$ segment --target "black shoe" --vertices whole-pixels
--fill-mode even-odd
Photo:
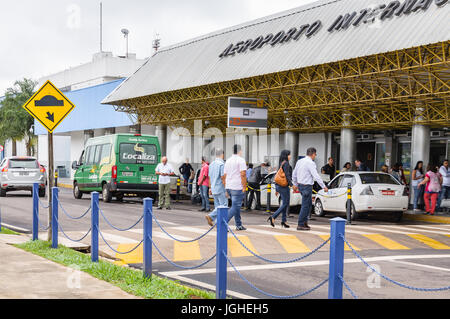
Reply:
[[[163,207],[159,207],[156,209],[161,210],[163,209]]]
[[[247,230],[244,226],[240,226],[235,228],[237,229],[235,230],[239,231],[243,231]]]
[[[198,210],[201,212],[205,212],[207,210],[203,208],[203,209]]]
[[[283,222],[281,224],[282,228],[286,228],[287,229],[291,227],[287,224]]]
[[[273,218],[272,217],[268,217],[270,218],[266,221],[269,222],[271,226],[275,228],[275,222]]]
[[[167,207],[166,210],[172,210],[171,207]]]

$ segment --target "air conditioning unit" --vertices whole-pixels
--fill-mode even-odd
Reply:
[[[362,140],[369,140],[373,139],[374,135],[373,137],[373,134],[362,134],[358,137]]]
[[[444,137],[444,132],[442,131],[431,131],[430,135],[431,135],[432,138],[440,137]]]

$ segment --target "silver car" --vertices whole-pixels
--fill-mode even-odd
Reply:
[[[39,186],[39,197],[45,197],[46,191],[46,171],[44,167],[39,164],[36,158],[30,157],[10,157],[4,159],[0,164],[0,197],[6,197],[6,193],[10,191],[22,191],[24,190],[32,192],[33,184],[38,182]]]

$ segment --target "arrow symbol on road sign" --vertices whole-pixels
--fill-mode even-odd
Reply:
[[[47,119],[51,121],[52,122],[54,122],[54,113],[47,112]]]

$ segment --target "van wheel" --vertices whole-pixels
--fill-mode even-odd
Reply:
[[[326,214],[326,213],[323,208],[323,205],[319,199],[317,199],[314,206],[314,212],[316,216],[320,217],[324,217]]]
[[[83,194],[80,190],[78,185],[79,184],[75,182],[74,185],[73,192],[73,196],[74,194],[75,199],[81,199],[83,195]]]
[[[110,203],[112,200],[112,194],[108,187],[107,183],[103,184],[102,193],[102,198],[105,203]]]
[[[354,205],[352,202],[351,209],[351,220],[354,221],[360,218],[360,213],[356,212],[356,210]]]

